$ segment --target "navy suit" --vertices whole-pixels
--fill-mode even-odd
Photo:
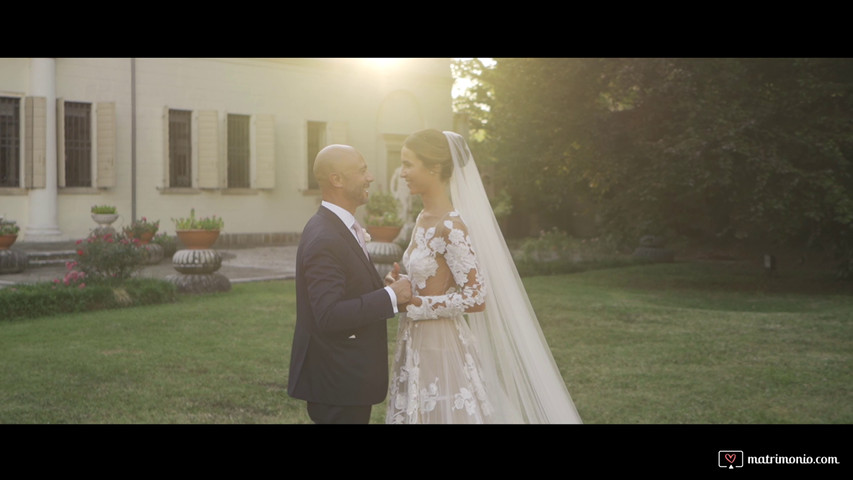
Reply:
[[[290,362],[288,393],[295,398],[322,404],[344,406],[368,406],[381,403],[387,394],[388,376],[387,320],[395,315],[389,294],[384,289],[384,283],[374,266],[366,256],[352,233],[332,211],[322,206],[304,227],[297,253],[296,276],[297,316]]]

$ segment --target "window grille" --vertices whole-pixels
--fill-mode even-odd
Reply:
[[[249,164],[250,160],[250,117],[246,115],[242,115],[228,114],[228,135],[227,139],[228,145],[228,171],[227,176],[229,188],[250,188]]]
[[[176,188],[185,187],[192,187],[191,168],[191,112],[180,110],[169,110],[169,171],[170,187]]]
[[[20,183],[19,173],[20,167],[19,161],[20,157],[20,98],[0,97],[0,187],[18,187]]]
[[[65,186],[70,187],[92,187],[92,166],[91,105],[87,103],[75,102],[65,102],[64,108],[65,134]]]

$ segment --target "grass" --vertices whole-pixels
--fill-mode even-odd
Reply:
[[[853,287],[833,280],[831,274],[803,271],[767,279],[759,269],[747,264],[686,262],[594,270],[568,275],[524,278],[548,341],[585,424],[845,424],[853,422],[850,380],[853,339]],[[0,424],[310,424],[303,403],[286,394],[290,346],[295,315],[294,283],[290,281],[238,284],[228,293],[180,296],[176,303],[0,322]],[[383,423],[385,404],[374,407],[371,423]],[[389,322],[389,348],[393,348],[396,320]]]
[[[746,265],[692,264],[670,264],[595,271],[560,278],[559,283],[540,277],[529,279],[527,286],[545,332],[585,423],[642,423],[745,423],[750,424],[851,423],[853,413],[849,402],[853,303],[850,286],[833,281],[831,275],[800,273],[798,277],[766,279]]]

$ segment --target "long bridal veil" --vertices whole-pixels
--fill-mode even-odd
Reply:
[[[450,183],[451,201],[465,222],[488,290],[486,311],[468,315],[470,327],[477,338],[488,385],[499,386],[490,400],[496,404],[500,423],[582,423],[578,413],[553,357],[494,215],[473,157],[464,138],[455,132],[445,131],[453,157],[454,167]]]

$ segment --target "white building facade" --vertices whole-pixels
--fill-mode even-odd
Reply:
[[[450,59],[415,58],[381,62],[354,58],[283,59],[221,58],[0,58],[0,216],[21,226],[18,242],[40,244],[85,238],[95,226],[89,211],[93,205],[115,205],[121,218],[113,225],[117,230],[140,217],[160,221],[160,232],[175,234],[172,218],[187,217],[193,208],[199,217],[219,216],[226,222],[218,244],[286,243],[296,238],[319,204],[321,198],[310,172],[314,156],[325,144],[348,143],[362,152],[376,180],[371,188],[386,190],[397,165],[402,141],[409,133],[422,128],[454,129]]]

